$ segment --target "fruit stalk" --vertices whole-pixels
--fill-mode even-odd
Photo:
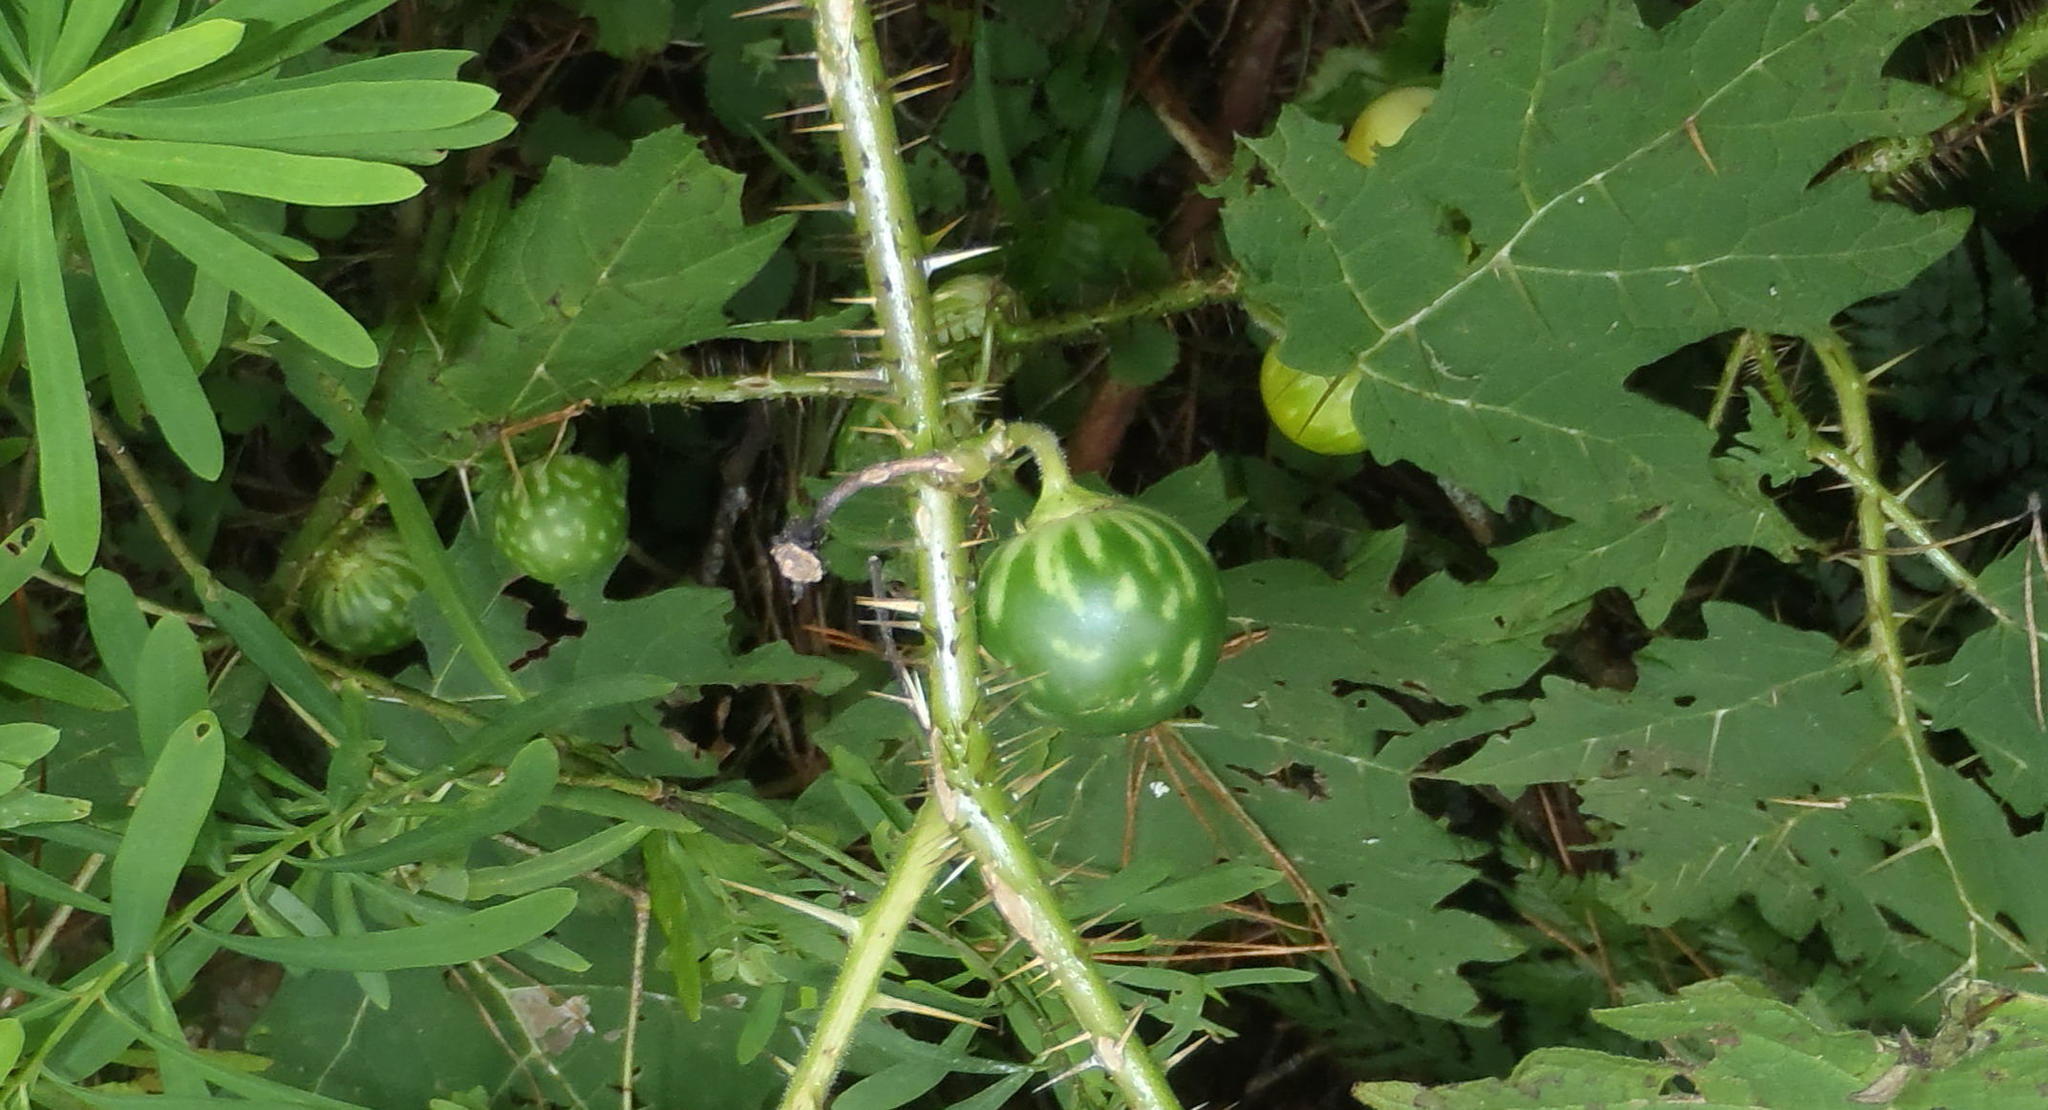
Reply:
[[[1016,826],[982,720],[982,672],[970,585],[972,570],[963,505],[951,490],[926,481],[913,492],[924,630],[928,643],[928,700],[935,800],[974,858],[1002,914],[1044,963],[1086,1036],[1094,1058],[1136,1110],[1179,1110],[1179,1103],[1061,910],[1035,855]],[[896,395],[913,420],[911,454],[955,448],[947,425],[946,386],[938,371],[922,235],[916,222],[871,14],[861,0],[813,0],[819,76],[836,121],[855,216]]]

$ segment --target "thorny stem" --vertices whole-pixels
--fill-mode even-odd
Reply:
[[[1990,47],[1975,54],[1940,84],[1942,90],[1967,101],[1973,112],[1999,103],[2006,88],[2025,79],[2032,68],[2048,56],[2048,9],[2036,9],[2020,18],[2007,34]]]
[[[981,717],[981,666],[970,587],[972,576],[964,508],[951,490],[925,482],[914,493],[923,628],[928,644],[929,728],[934,758],[934,799],[978,864],[999,911],[1048,968],[1101,1067],[1135,1110],[1180,1110],[1161,1070],[1080,942],[1012,815]],[[856,220],[897,397],[913,418],[913,454],[953,448],[931,327],[931,299],[923,266],[923,237],[916,222],[871,15],[862,0],[812,0],[820,79],[836,120]]]
[[[1769,337],[1748,332],[1740,342],[1748,344],[1755,357],[1762,389],[1773,408],[1803,437],[1803,446],[1809,457],[1832,470],[1862,498],[1873,502],[1890,525],[1905,535],[1939,572],[2002,624],[2013,625],[2016,620],[1983,592],[1975,576],[1962,566],[1901,498],[1881,481],[1874,465],[1865,463],[1855,452],[1834,444],[1812,427],[1794,400],[1771,351]]]
[[[1946,835],[1946,806],[1935,776],[1944,773],[1930,766],[1919,715],[1907,674],[1908,660],[1900,635],[1885,544],[1889,518],[1877,497],[1858,491],[1856,518],[1862,553],[1859,559],[1864,589],[1870,652],[1884,679],[1886,709],[1916,780],[1919,797],[1927,812],[1926,845],[1937,852],[1954,885],[1959,904],[1970,918],[1972,943],[1968,957],[1972,973],[1980,957],[1975,947],[1979,932],[1994,937],[2030,963],[2039,961],[2027,945],[1978,905]],[[1877,451],[1868,402],[1868,384],[1843,340],[1832,332],[1808,340],[1825,372],[1836,401],[1847,457],[1866,471],[1875,470]]]
[[[1238,290],[1238,277],[1230,271],[1219,271],[1197,276],[1117,302],[1065,315],[1003,323],[997,330],[997,338],[1004,346],[1018,346],[1091,334],[1118,323],[1136,319],[1157,319],[1234,297]]]
[[[752,375],[724,377],[693,377],[631,381],[604,391],[591,400],[596,407],[664,404],[687,405],[722,403],[738,403],[768,400],[884,395],[885,389],[879,381],[862,374],[815,373],[811,374]]]
[[[948,859],[950,835],[937,805],[928,804],[920,809],[881,891],[855,926],[845,961],[822,1008],[813,1036],[790,1080],[780,1104],[782,1110],[824,1110],[841,1061],[862,1018],[875,1000],[884,971],[922,898]]]
[[[2025,79],[2030,70],[2048,56],[2048,6],[2024,14],[2002,39],[1973,55],[1955,72],[1940,83],[1939,88],[1962,102],[1956,121],[1972,119],[2001,103],[2007,89]],[[1923,134],[1886,139],[1866,145],[1851,162],[1851,170],[1874,174],[1884,183],[1895,181],[1933,155],[1936,144]]]

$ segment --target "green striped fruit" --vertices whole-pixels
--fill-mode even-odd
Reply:
[[[365,529],[324,559],[308,580],[303,604],[312,630],[319,639],[347,655],[375,656],[399,649],[417,638],[407,610],[412,600],[423,590],[423,582],[401,540],[387,529]]]
[[[587,457],[562,454],[528,466],[516,477],[506,479],[491,499],[491,534],[495,546],[520,572],[545,582],[559,584],[612,568],[624,552],[627,541],[627,516],[624,478],[617,470]]]
[[[1023,681],[1021,704],[1035,715],[1070,731],[1105,736],[1145,728],[1181,711],[1205,683],[1217,660],[1224,631],[1223,597],[1217,569],[1204,547],[1183,525],[1156,511],[1122,500],[1066,489],[1053,505],[1050,492],[1019,535],[999,546],[982,569],[978,591],[983,645]]]

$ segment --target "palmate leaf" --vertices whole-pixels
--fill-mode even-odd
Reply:
[[[1851,301],[1898,286],[1954,244],[1966,220],[1957,214],[1919,215],[1872,200],[1863,181],[1839,177],[1808,187],[1836,153],[1869,137],[1926,131],[1950,113],[1931,90],[1881,78],[1880,67],[1899,40],[1935,19],[1967,9],[1962,0],[1721,0],[1696,6],[1655,32],[1644,26],[1632,0],[1536,0],[1462,9],[1450,27],[1445,85],[1430,114],[1368,170],[1350,162],[1332,129],[1288,111],[1268,138],[1250,141],[1264,183],[1227,201],[1225,227],[1245,269],[1247,300],[1282,329],[1285,361],[1315,374],[1362,373],[1354,414],[1377,456],[1410,459],[1495,503],[1527,495],[1587,529],[1549,568],[1561,590],[1621,584],[1656,624],[1702,556],[1729,544],[1782,545],[1790,535],[1755,489],[1754,475],[1711,458],[1713,434],[1696,420],[1625,390],[1630,372],[1686,344],[1735,327],[1808,335]]]
[[[1876,693],[1883,685],[1867,659],[1819,634],[1788,629],[1742,607],[1713,603],[1706,608],[1707,639],[1663,641],[1642,653],[1635,689],[1599,692],[1551,679],[1529,722],[1496,736],[1443,777],[1513,792],[1537,782],[1570,782],[1608,835],[1597,847],[1618,852],[1622,866],[1610,903],[1626,919],[1653,927],[1718,916],[1735,898],[1750,898],[1769,924],[1795,941],[1823,928],[1842,964],[1866,966],[1871,981],[1893,979],[1907,1004],[1961,967],[2042,982],[2038,972],[2023,972],[2048,936],[2048,893],[2022,877],[2041,850],[2043,834],[2013,835],[1993,796],[1946,767],[1921,765],[1911,755]]]
[[[1212,872],[1219,858],[1277,868],[1276,851],[1300,884],[1268,888],[1263,895],[1274,902],[1314,901],[1312,917],[1337,947],[1332,957],[1346,974],[1392,1002],[1436,1017],[1471,1021],[1478,997],[1460,975],[1460,965],[1509,959],[1518,944],[1493,922],[1443,903],[1480,875],[1465,863],[1483,852],[1414,804],[1415,765],[1444,745],[1512,725],[1527,715],[1521,704],[1506,700],[1436,724],[1418,727],[1381,688],[1458,703],[1519,682],[1548,655],[1538,645],[1452,642],[1430,624],[1455,608],[1455,594],[1416,590],[1397,598],[1385,586],[1403,546],[1399,532],[1382,535],[1349,580],[1334,581],[1307,564],[1278,561],[1238,568],[1225,574],[1228,613],[1257,634],[1255,642],[1221,663],[1198,699],[1200,718],[1158,739],[1075,754],[1032,793],[1038,817],[1057,811],[1067,817],[1047,831],[1044,845],[1056,864],[1114,874],[1134,859],[1184,878]]]
[[[748,225],[739,210],[741,178],[711,163],[696,140],[679,128],[641,138],[620,165],[608,167],[554,161],[544,181],[509,214],[482,204],[474,218],[494,226],[475,248],[490,259],[480,286],[444,289],[439,326],[406,340],[394,367],[383,447],[418,472],[466,458],[476,451],[472,429],[485,423],[543,413],[625,381],[661,352],[724,334],[731,330],[723,305],[764,266],[793,226],[788,216]]]
[[[1912,1110],[1967,1106],[1989,1110],[2037,1106],[2048,1070],[2048,1001],[2036,995],[2011,995],[1984,983],[1964,982],[1949,994],[1944,1023],[1928,1041],[1916,1042],[1908,1033],[1891,1039],[1836,1028],[1773,998],[1756,984],[1720,978],[1688,987],[1672,999],[1594,1012],[1596,1020],[1632,1037],[1684,1048],[1662,1061],[1570,1048],[1543,1049],[1521,1062],[1510,1076],[1429,1089],[1407,1082],[1369,1082],[1354,1087],[1354,1096],[1374,1110],[1578,1110],[1595,1106],[1688,1107],[1694,1110],[1807,1110],[1812,1107],[1870,1105]]]
[[[2031,818],[2048,809],[2048,730],[2036,708],[2043,704],[2041,651],[2029,652],[2029,637],[2048,624],[2048,584],[2043,584],[2039,550],[2024,543],[1988,568],[1978,580],[1987,597],[2015,620],[2010,624],[1996,623],[1971,636],[1953,658],[1921,685],[1936,729],[1962,729],[1985,766],[1989,779],[2003,800],[2019,815]],[[2030,590],[2025,579],[2034,579]]]

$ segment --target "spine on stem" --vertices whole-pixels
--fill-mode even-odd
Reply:
[[[971,586],[973,573],[963,505],[952,489],[926,480],[913,492],[924,631],[929,645],[927,690],[934,798],[991,889],[996,907],[1045,965],[1084,1034],[1093,1059],[1136,1110],[1180,1110],[1162,1072],[1064,915],[1036,857],[1015,822],[982,721],[982,672]],[[833,114],[895,395],[911,416],[913,453],[944,452],[957,447],[947,425],[945,384],[938,371],[923,235],[917,226],[871,14],[862,0],[813,0],[819,72]]]

